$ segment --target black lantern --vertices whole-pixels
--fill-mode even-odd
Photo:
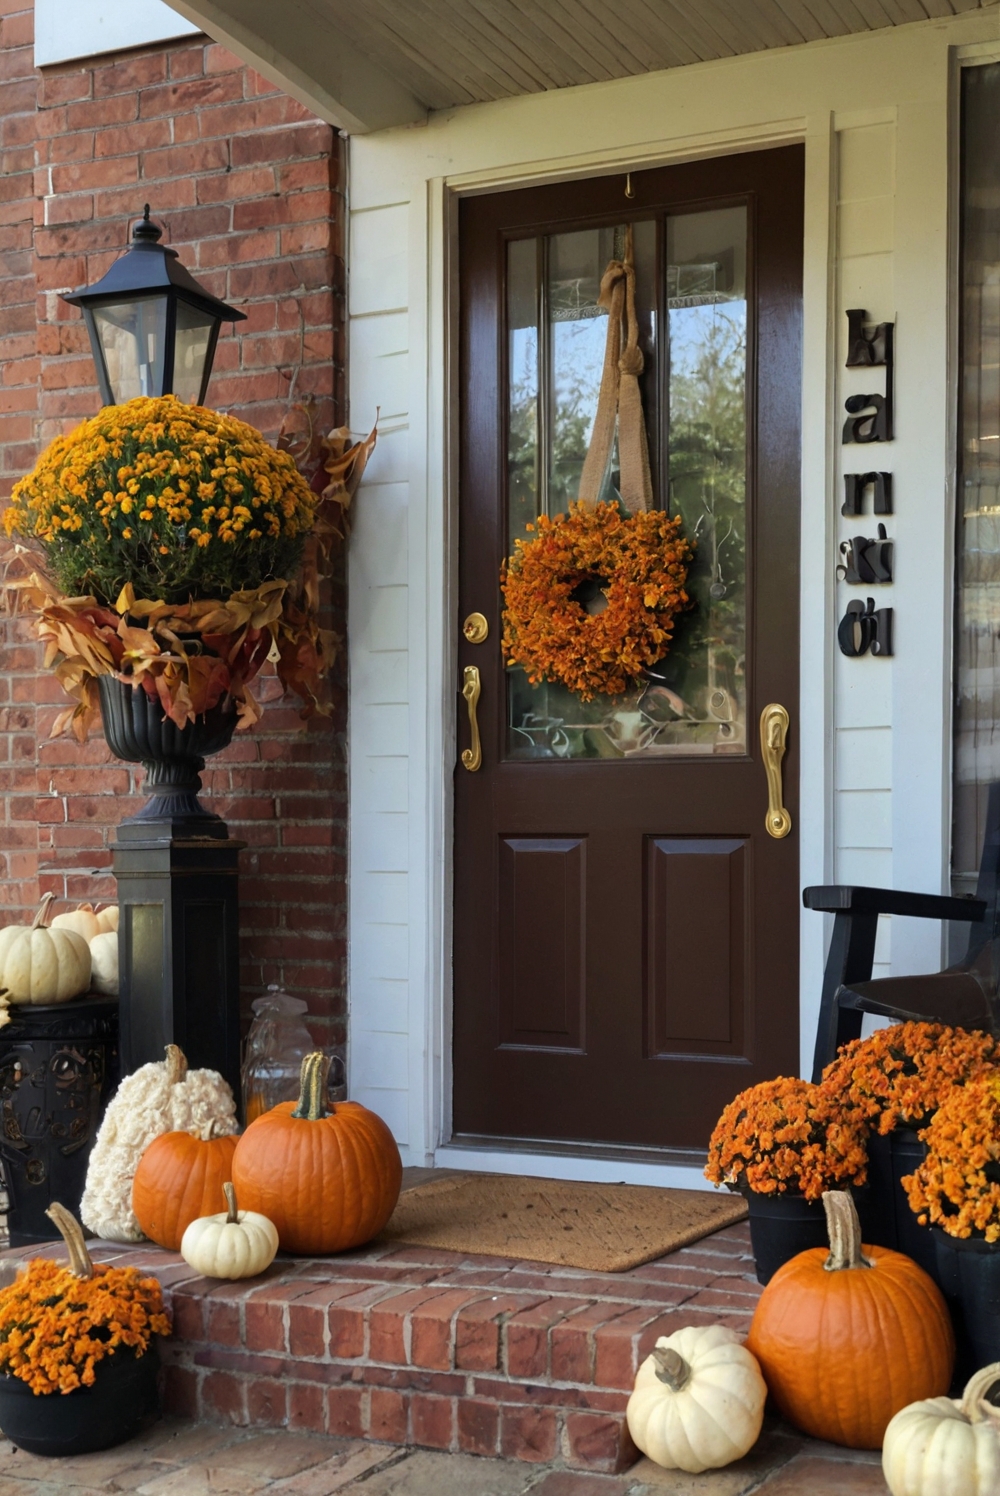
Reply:
[[[100,281],[62,298],[81,307],[86,321],[104,405],[118,404],[137,397],[173,394],[188,404],[204,403],[221,321],[245,320],[245,315],[206,292],[179,261],[176,251],[160,244],[161,230],[149,220],[149,204],[145,205],[144,217],[132,229],[132,245]]]

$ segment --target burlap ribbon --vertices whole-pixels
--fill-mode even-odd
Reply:
[[[652,508],[651,474],[639,382],[644,366],[635,307],[635,278],[632,225],[627,226],[624,259],[610,261],[602,277],[598,305],[609,309],[607,340],[595,422],[580,481],[579,499],[590,508],[597,504],[608,467],[617,425],[621,501],[630,514]]]

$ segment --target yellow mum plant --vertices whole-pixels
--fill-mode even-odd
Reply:
[[[313,483],[307,482],[292,455],[303,446],[301,430],[273,447],[254,428],[234,418],[166,396],[112,405],[48,447],[32,472],[16,485],[3,522],[30,571],[10,589],[36,612],[49,664],[77,705],[59,718],[55,732],[70,725],[81,740],[98,714],[97,677],[110,673],[159,697],[165,713],[181,728],[226,697],[233,699],[244,727],[261,715],[248,685],[269,657],[283,683],[304,698],[307,712],[319,707],[319,680],[334,660],[339,640],[319,625],[319,565],[335,536],[344,537],[342,519],[374,444],[375,434],[352,446],[342,429],[308,445],[313,458]]]

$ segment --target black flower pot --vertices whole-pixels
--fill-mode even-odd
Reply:
[[[11,1375],[0,1376],[0,1429],[15,1445],[29,1453],[54,1457],[79,1455],[109,1448],[135,1436],[146,1419],[159,1413],[158,1379],[159,1358],[155,1339],[141,1358],[125,1347],[96,1365],[94,1385],[67,1393],[36,1394],[21,1380]]]
[[[956,1380],[963,1383],[980,1367],[1000,1360],[1000,1243],[989,1243],[981,1239],[958,1240],[936,1227],[928,1230],[936,1251],[939,1282],[951,1313],[957,1343]]]
[[[197,799],[206,757],[229,746],[239,717],[233,699],[224,696],[217,705],[181,729],[165,715],[158,699],[149,695],[143,688],[129,685],[109,674],[98,677],[100,707],[106,741],[114,756],[128,762],[142,762],[146,772],[144,788],[151,796],[139,813],[123,824],[170,821],[197,822],[197,836],[227,836],[222,819],[205,809]]]
[[[887,1135],[871,1134],[868,1140],[868,1183],[866,1189],[856,1195],[861,1220],[863,1241],[902,1252],[915,1261],[941,1286],[938,1259],[931,1230],[921,1225],[911,1209],[901,1181],[904,1175],[912,1174],[926,1157],[926,1147],[913,1129],[898,1127]]]
[[[817,1247],[829,1249],[825,1211],[821,1200],[809,1201],[801,1195],[789,1193],[768,1195],[748,1191],[744,1193],[748,1204],[750,1232],[758,1282],[765,1286],[780,1266],[802,1251]]]

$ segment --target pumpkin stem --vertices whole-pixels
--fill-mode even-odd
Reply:
[[[51,904],[56,898],[55,893],[48,892],[43,897],[30,928],[33,930],[46,928]]]
[[[169,1084],[173,1085],[185,1081],[188,1069],[188,1062],[181,1049],[177,1045],[169,1044],[165,1047],[167,1079]]]
[[[658,1379],[676,1392],[682,1389],[692,1375],[690,1366],[677,1351],[669,1347],[656,1345],[652,1353],[657,1368],[655,1373]]]
[[[82,1279],[91,1279],[94,1275],[94,1265],[86,1247],[81,1226],[71,1212],[55,1200],[45,1212],[57,1228],[67,1247],[69,1258],[69,1270],[73,1276]]]
[[[853,1268],[871,1268],[874,1264],[862,1254],[861,1228],[854,1202],[850,1194],[844,1191],[824,1191],[822,1197],[830,1245],[830,1252],[824,1264],[825,1271],[835,1271]]]
[[[313,1121],[319,1120],[330,1114],[325,1104],[330,1058],[321,1051],[315,1051],[306,1055],[302,1062],[300,1074],[300,1099],[297,1107],[292,1113],[292,1117]]]
[[[1000,1362],[995,1362],[980,1369],[970,1378],[964,1390],[960,1406],[961,1414],[971,1423],[981,1422],[988,1418],[995,1422],[1000,1416],[1000,1409],[987,1401],[987,1394],[1000,1380]]]
[[[226,1181],[222,1186],[227,1206],[227,1213],[226,1224],[238,1223],[238,1213],[237,1202],[234,1184],[230,1181]]]

